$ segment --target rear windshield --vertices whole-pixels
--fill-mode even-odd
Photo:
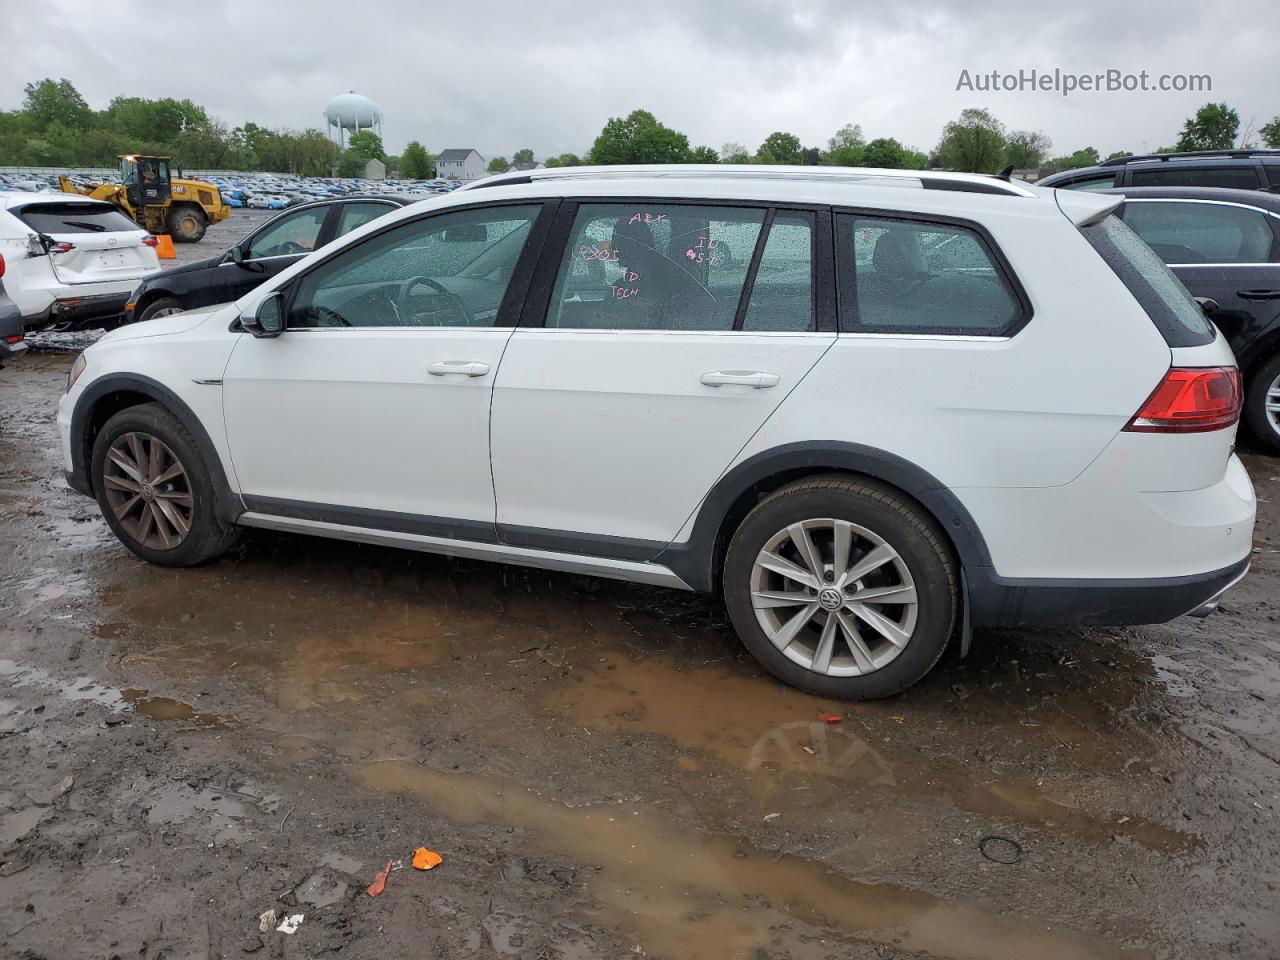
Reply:
[[[1211,343],[1215,338],[1215,329],[1186,288],[1143,240],[1115,215],[1109,215],[1099,223],[1081,228],[1081,232],[1143,308],[1171,347],[1189,347]]]
[[[65,203],[50,203],[46,204],[32,204],[10,211],[28,226],[40,233],[55,235],[59,234],[134,231],[141,229],[134,223],[110,205]]]

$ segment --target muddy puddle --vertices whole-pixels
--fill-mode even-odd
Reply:
[[[797,957],[831,956],[832,943],[814,943],[815,931],[837,943],[850,939],[886,943],[939,957],[996,960],[1081,960],[1132,955],[1081,935],[991,914],[978,907],[945,902],[927,894],[891,884],[863,882],[840,875],[824,865],[793,856],[768,854],[732,837],[682,833],[653,811],[628,803],[575,808],[506,782],[482,777],[443,774],[411,763],[387,762],[357,768],[356,780],[372,789],[412,795],[456,823],[494,820],[526,831],[542,849],[570,856],[596,867],[590,890],[600,905],[600,922],[632,932],[646,953],[686,960],[767,956],[782,948]]]

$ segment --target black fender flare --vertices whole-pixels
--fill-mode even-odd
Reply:
[[[752,456],[722,475],[700,503],[689,540],[670,544],[652,560],[673,570],[695,590],[713,591],[716,580],[715,560],[722,524],[732,505],[751,488],[773,478],[789,474],[802,476],[825,472],[855,473],[892,486],[919,502],[946,534],[971,582],[990,570],[992,563],[986,542],[970,513],[948,487],[922,468],[901,457],[870,446],[839,441],[806,441],[785,444]]]
[[[231,490],[220,456],[203,424],[187,404],[171,390],[152,378],[134,373],[120,373],[103,376],[87,386],[76,400],[70,423],[71,468],[67,480],[73,488],[90,496],[94,495],[89,467],[90,442],[89,427],[92,412],[101,399],[111,394],[125,392],[143,395],[167,408],[189,432],[208,468],[215,493],[215,510],[219,519],[226,523],[234,523],[245,509],[240,496]]]

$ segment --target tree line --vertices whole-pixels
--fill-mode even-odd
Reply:
[[[420,141],[411,141],[399,156],[388,155],[380,138],[370,130],[353,133],[344,151],[319,130],[270,129],[250,122],[231,128],[189,99],[116,97],[103,110],[94,111],[69,81],[48,79],[26,85],[22,108],[0,112],[0,164],[40,166],[114,166],[120,153],[169,155],[175,167],[285,172],[306,176],[362,176],[370,159],[382,161],[391,175],[406,179],[428,179],[436,175],[435,157]],[[707,145],[691,146],[688,136],[663,124],[646,109],[610,119],[584,154],[564,153],[544,159],[545,166],[689,163],[829,165],[914,169],[936,168],[993,174],[1009,164],[1018,169],[1058,170],[1086,166],[1130,153],[1122,150],[1103,157],[1090,146],[1054,156],[1051,138],[1040,130],[1009,130],[987,109],[969,108],[945,126],[935,147],[926,153],[890,137],[866,138],[859,124],[844,124],[822,145],[805,146],[799,136],[783,130],[772,133],[752,151],[740,143],[725,143],[718,151]],[[1280,115],[1260,127],[1241,124],[1238,112],[1225,103],[1208,103],[1187,119],[1175,143],[1152,152],[1227,149],[1233,147],[1280,147]],[[491,173],[536,162],[532,147],[490,159]]]

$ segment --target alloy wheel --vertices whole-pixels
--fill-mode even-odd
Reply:
[[[1276,434],[1280,436],[1280,376],[1277,376],[1268,387],[1264,401],[1268,424]]]
[[[139,432],[129,432],[117,437],[109,447],[103,469],[103,483],[107,501],[121,527],[140,545],[155,550],[170,550],[181,544],[190,532],[194,511],[194,497],[186,469],[168,446],[155,436]]]
[[[750,587],[752,604],[758,623],[771,643],[792,661],[816,673],[831,676],[863,676],[881,669],[898,657],[911,641],[920,608],[915,583],[905,560],[886,540],[865,527],[841,519],[825,518],[792,523],[766,541],[753,563]]]

